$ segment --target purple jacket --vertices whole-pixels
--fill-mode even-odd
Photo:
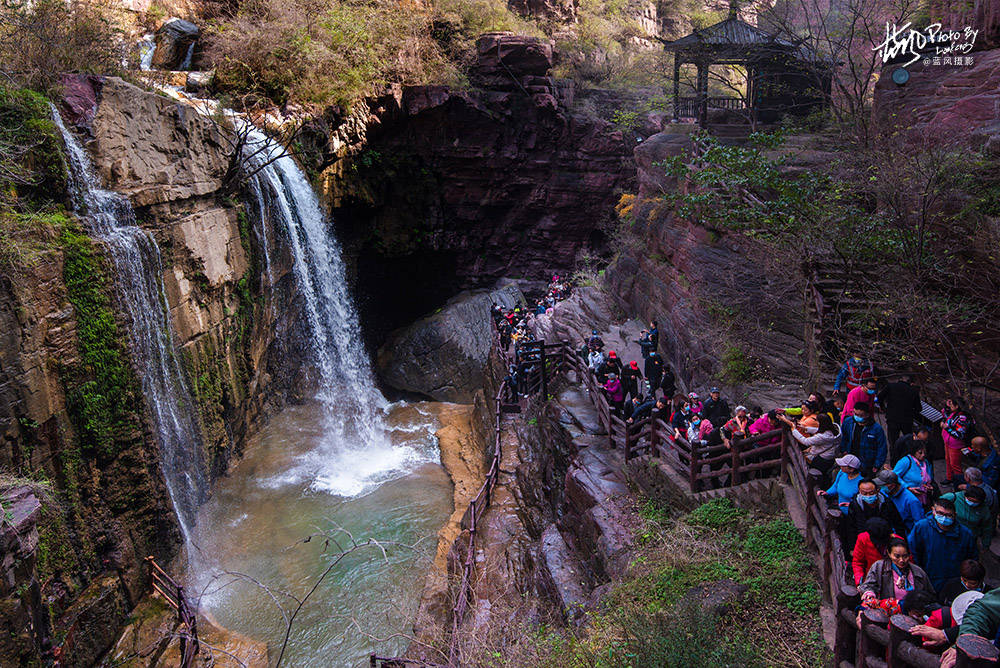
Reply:
[[[617,379],[609,380],[605,383],[604,388],[609,395],[612,402],[622,402],[624,399],[624,392],[620,380]]]

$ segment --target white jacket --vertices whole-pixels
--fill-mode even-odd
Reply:
[[[834,430],[832,433],[826,432],[817,433],[812,435],[804,435],[796,429],[791,430],[792,436],[798,441],[807,447],[805,454],[808,460],[818,457],[825,459],[834,459],[841,440],[840,429],[839,425],[833,424]]]

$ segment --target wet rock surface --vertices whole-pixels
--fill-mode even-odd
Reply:
[[[438,311],[391,335],[377,354],[376,370],[383,382],[397,389],[417,393],[441,401],[471,403],[473,396],[481,390],[495,334],[490,310],[493,303],[512,308],[523,305],[525,299],[515,287],[507,287],[492,291],[478,291],[463,293],[454,298]]]
[[[200,29],[194,23],[178,18],[171,18],[164,23],[156,33],[156,47],[151,64],[156,68],[168,70],[178,70],[184,64],[188,54],[200,35]]]

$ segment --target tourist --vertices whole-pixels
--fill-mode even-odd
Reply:
[[[588,346],[590,350],[595,351],[603,351],[604,343],[601,337],[600,337],[597,329],[593,329],[591,335],[591,336],[588,340]]]
[[[830,497],[842,511],[846,513],[851,501],[857,494],[859,485],[863,479],[860,472],[861,462],[855,455],[847,454],[835,460],[836,465],[841,467],[831,486],[826,490],[817,490],[816,495]]]
[[[941,499],[952,501],[956,509],[956,519],[960,525],[970,530],[975,537],[980,540],[983,549],[988,549],[992,540],[994,531],[994,516],[986,500],[985,490],[980,486],[969,486],[966,490],[942,495]]]
[[[613,411],[618,417],[623,418],[624,402],[624,392],[620,381],[615,373],[609,373],[607,382],[603,386]]]
[[[663,362],[661,356],[655,352],[651,352],[646,358],[644,368],[645,376],[649,383],[650,395],[655,396],[656,390],[660,387],[663,371]]]
[[[690,403],[691,411],[694,413],[703,414],[704,408],[704,403],[700,399],[698,393],[693,391],[688,394],[688,399]]]
[[[732,441],[737,440],[741,440],[747,437],[750,424],[751,424],[746,407],[739,404],[736,408],[735,415],[722,426],[722,435],[723,441],[728,449],[732,450]]]
[[[983,484],[995,490],[1000,482],[1000,455],[990,444],[987,438],[983,436],[976,436],[971,439],[969,451],[969,457],[981,472]]]
[[[926,445],[921,441],[914,441],[911,452],[897,463],[893,470],[901,483],[915,495],[924,507],[928,506],[934,493],[934,479],[932,463],[926,458]]]
[[[674,399],[675,409],[671,418],[670,425],[673,429],[675,438],[682,437],[686,439],[687,432],[690,422],[691,414],[690,406],[685,397],[679,396]]]
[[[847,416],[853,414],[854,406],[859,403],[867,403],[871,408],[871,412],[876,412],[875,409],[876,388],[877,384],[875,378],[866,378],[862,385],[850,391],[847,396],[843,409],[843,415]]]
[[[691,444],[706,445],[709,436],[713,430],[713,426],[710,420],[696,413],[692,413],[687,432],[687,439]]]
[[[650,344],[650,352],[658,352],[659,336],[658,324],[656,320],[650,320],[648,333]]]
[[[625,392],[630,397],[639,397],[639,391],[640,383],[642,375],[635,360],[632,360],[627,367],[622,370],[621,379]]]
[[[938,499],[934,502],[931,516],[919,520],[909,534],[907,540],[912,550],[915,561],[927,572],[936,591],[941,588],[950,579],[959,575],[961,562],[967,559],[977,559],[978,553],[975,538],[971,532],[956,521],[956,510],[953,501],[945,499]]]
[[[922,425],[915,428],[912,433],[902,435],[892,444],[890,456],[891,464],[894,466],[904,457],[912,451],[913,443],[918,441],[927,446],[931,433],[928,427]]]
[[[916,522],[924,516],[924,507],[916,496],[900,482],[895,471],[881,470],[876,477],[875,482],[881,489],[881,493],[896,506],[902,520],[907,533],[912,529]]]
[[[592,348],[588,356],[588,368],[596,375],[604,361],[604,355],[599,351]]]
[[[830,398],[825,402],[824,409],[831,414],[831,416],[836,423],[840,424],[843,420],[844,393],[836,391],[831,393]]]
[[[871,377],[875,377],[875,372],[874,365],[869,361],[858,354],[854,354],[843,364],[836,376],[833,388],[835,392],[846,391],[852,390],[860,385],[865,378]]]
[[[886,521],[890,526],[893,532],[901,536],[906,534],[906,528],[896,507],[892,502],[879,493],[876,483],[871,479],[861,480],[858,486],[858,492],[848,505],[846,516],[841,521],[842,530],[841,534],[844,547],[848,549],[855,544],[858,534],[864,532],[868,519],[878,517]]]
[[[614,373],[619,379],[623,371],[623,367],[615,351],[611,349],[608,353],[605,363],[606,364],[608,373]]]
[[[994,517],[1000,508],[998,496],[996,490],[985,482],[981,470],[975,467],[967,467],[964,472],[964,477],[966,484],[960,485],[960,489],[966,489],[970,486],[980,487],[984,492],[986,496],[986,503]]]
[[[631,416],[625,420],[629,423],[639,422],[650,416],[653,409],[656,403],[652,397],[640,403],[635,403]]]
[[[791,432],[792,437],[805,447],[804,455],[809,466],[828,476],[833,467],[840,442],[840,426],[832,422],[828,413],[820,413],[817,418],[818,427],[816,432],[812,434],[803,433],[798,426],[792,427]]]
[[[873,420],[870,403],[858,402],[853,406],[853,415],[845,414],[841,429],[841,452],[853,454],[859,458],[862,463],[862,469],[865,475],[872,475],[881,468],[886,458],[887,451],[885,435],[880,425]]]
[[[946,400],[946,406],[942,413],[947,417],[940,423],[942,429],[941,434],[945,445],[946,479],[947,484],[957,486],[962,480],[962,451],[965,447],[966,434],[969,427],[969,419],[963,409],[961,399],[954,397]]]
[[[897,538],[890,540],[887,555],[872,566],[858,588],[863,603],[877,599],[888,599],[903,600],[910,593],[916,591],[925,591],[934,594],[933,580],[920,565],[911,561],[911,553],[905,541]]]
[[[852,568],[855,582],[855,586],[860,586],[873,564],[887,556],[890,539],[894,538],[902,540],[902,536],[893,533],[889,522],[879,517],[874,517],[867,520],[864,531],[858,534],[852,552]]]
[[[968,591],[983,591],[985,587],[986,570],[978,560],[968,559],[961,563],[958,577],[949,580],[940,588],[939,599],[943,605],[950,605],[955,598]]]
[[[921,403],[919,391],[912,386],[912,378],[906,374],[898,380],[887,384],[878,394],[878,400],[885,412],[888,442],[895,443],[901,433],[910,433],[917,418],[921,412]]]
[[[639,339],[635,341],[640,347],[642,356],[645,360],[648,358],[651,352],[654,352],[652,342],[650,336],[649,331],[645,329],[641,331]]]
[[[709,394],[709,398],[703,403],[703,415],[714,424],[724,424],[729,418],[731,414],[729,405],[727,401],[721,397],[721,393],[719,387],[711,387]]]
[[[665,363],[663,367],[663,376],[659,387],[663,390],[663,396],[668,397],[673,397],[676,393],[676,381],[674,372],[670,365]]]
[[[969,612],[977,602],[985,598],[986,594],[976,591],[970,591],[960,594],[949,606],[932,610],[925,623],[914,626],[910,629],[910,635],[922,638],[924,647],[936,647],[954,643],[963,632],[961,625],[968,617]],[[954,666],[954,650],[950,650],[941,657],[940,667],[946,667]]]

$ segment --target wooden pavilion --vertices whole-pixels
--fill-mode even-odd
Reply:
[[[732,0],[728,18],[676,40],[664,43],[664,49],[674,53],[673,116],[676,123],[681,117],[694,117],[703,128],[709,124],[709,108],[730,111],[752,125],[777,122],[785,114],[804,116],[826,105],[831,93],[832,67],[802,42],[763,30],[740,19],[736,1]],[[708,97],[709,68],[713,65],[743,66],[746,72],[746,94],[742,97]],[[697,68],[695,95],[687,98],[680,95],[680,72],[683,64],[694,64]]]

